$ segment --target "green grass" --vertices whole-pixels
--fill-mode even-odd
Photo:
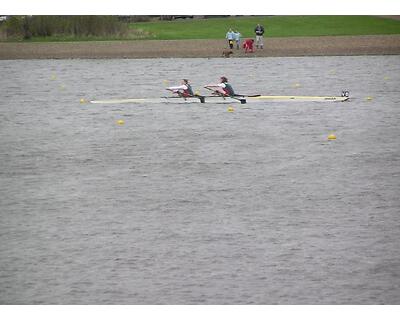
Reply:
[[[243,38],[254,37],[254,29],[257,23],[261,23],[266,29],[265,37],[335,36],[346,35],[369,35],[392,34],[400,34],[400,20],[395,20],[373,16],[244,16],[240,17],[236,17],[201,19],[191,19],[171,21],[160,21],[136,23],[129,24],[129,32],[122,36],[109,36],[103,37],[99,36],[81,37],[76,37],[68,35],[56,35],[49,37],[35,37],[29,40],[7,39],[1,41],[46,42],[92,41],[152,39],[163,40],[198,39],[224,39],[227,30],[231,27],[240,31]],[[0,25],[0,33],[4,29],[4,25]]]
[[[254,28],[257,23],[261,23],[266,29],[265,37],[319,36],[360,35],[400,34],[400,21],[373,16],[269,16],[251,17],[246,16],[242,17],[217,18],[207,19],[191,19],[172,21],[160,21],[130,24],[130,28],[137,29],[149,33],[148,39],[168,40],[179,39],[217,39],[224,38],[227,30],[231,27],[240,31],[243,37],[254,37]]]

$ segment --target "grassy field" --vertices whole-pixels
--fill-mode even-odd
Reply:
[[[129,24],[128,32],[122,36],[91,36],[55,35],[48,37],[33,37],[29,40],[5,38],[5,25],[0,25],[0,41],[49,42],[92,41],[117,40],[135,40],[144,39],[167,40],[194,39],[224,39],[226,33],[230,27],[239,31],[243,37],[254,37],[254,29],[257,23],[261,23],[266,29],[265,37],[286,37],[319,36],[364,35],[400,34],[400,20],[396,20],[374,16],[243,16],[237,17],[198,19],[192,19],[169,21],[159,21],[136,23]]]
[[[227,31],[230,27],[239,31],[243,37],[253,37],[256,24],[260,23],[265,27],[266,31],[265,36],[270,37],[315,36],[360,35],[400,34],[400,21],[373,16],[270,16],[248,17],[242,17],[217,18],[205,19],[191,19],[171,21],[161,21],[130,24],[130,28],[135,29],[148,34],[147,39],[171,40],[176,39],[215,39],[224,38]]]

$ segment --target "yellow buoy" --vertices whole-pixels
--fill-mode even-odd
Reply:
[[[80,103],[83,103],[81,104],[86,103],[86,100],[82,98],[80,99]]]
[[[373,100],[373,97],[370,97],[370,96],[365,99],[369,101]]]
[[[119,125],[123,125],[125,123],[124,120],[117,120],[117,124]]]
[[[51,80],[56,80],[56,76],[54,74],[51,76]]]
[[[195,91],[195,95],[198,96],[200,95],[200,93],[197,89],[197,91]]]
[[[234,112],[234,108],[231,106],[229,106],[227,110],[229,112]]]
[[[328,136],[328,140],[336,140],[336,135],[335,134],[331,134]]]
[[[384,80],[390,80],[390,77],[386,76],[385,75]]]

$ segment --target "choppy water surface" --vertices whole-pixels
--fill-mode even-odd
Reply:
[[[380,304],[398,304],[400,300],[400,118],[400,56],[374,56],[370,57],[331,57],[224,59],[88,60],[0,61],[0,302],[4,304]],[[226,112],[229,105],[197,104],[88,105],[79,103],[80,98],[95,99],[160,96],[165,94],[163,87],[188,76],[196,89],[220,76],[225,74],[238,92],[278,95],[338,95],[343,88],[349,90],[353,99],[347,103],[317,102],[265,102],[234,106],[235,112]],[[337,141],[327,141],[329,133],[336,133]],[[123,119],[126,124],[118,125],[115,121]]]

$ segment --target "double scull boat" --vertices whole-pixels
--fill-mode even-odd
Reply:
[[[256,102],[265,101],[311,101],[320,102],[324,101],[329,102],[329,101],[340,102],[347,101],[349,98],[348,92],[344,92],[341,96],[286,96],[252,95],[238,95],[225,97],[219,96],[197,96],[189,97],[169,96],[157,98],[135,98],[119,99],[97,100],[91,100],[90,103],[95,104],[134,104],[157,103],[223,103],[239,103],[244,104],[248,101]]]

